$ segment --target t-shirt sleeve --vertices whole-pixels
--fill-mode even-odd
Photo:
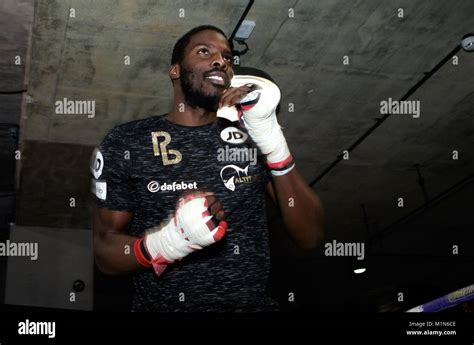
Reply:
[[[95,196],[96,202],[98,207],[121,211],[133,211],[133,191],[130,176],[130,148],[127,147],[126,138],[117,126],[107,134],[99,147],[95,149],[91,160],[92,184],[92,191]]]

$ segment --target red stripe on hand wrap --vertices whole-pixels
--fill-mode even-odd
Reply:
[[[221,240],[222,238],[225,234],[227,230],[228,226],[227,222],[225,221],[221,221],[219,224],[218,230],[216,232],[213,237],[216,242]]]
[[[287,158],[282,161],[273,163],[267,162],[267,166],[271,169],[281,169],[287,167],[292,163],[293,159],[291,153]]]
[[[137,260],[141,265],[148,268],[152,266],[157,276],[160,276],[165,270],[168,264],[173,263],[171,262],[165,259],[165,258],[158,254],[158,256],[150,261],[146,259],[142,252],[140,244],[145,239],[143,238],[136,240],[134,244],[134,253]],[[146,249],[146,244],[144,241],[144,246]]]
[[[137,260],[141,265],[147,267],[151,267],[152,265],[150,261],[145,258],[141,250],[140,245],[141,241],[143,241],[143,238],[139,238],[141,239],[137,239],[134,244],[134,253]]]
[[[163,273],[168,265],[169,264],[173,262],[170,262],[160,255],[158,255],[157,258],[153,259],[151,262],[152,265],[154,269],[155,273],[158,277]]]

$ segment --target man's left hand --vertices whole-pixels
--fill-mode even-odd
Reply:
[[[239,119],[242,115],[242,121],[250,136],[262,153],[266,155],[267,163],[273,175],[281,176],[287,173],[293,169],[294,163],[282,131],[278,123],[276,116],[276,109],[280,100],[281,94],[277,85],[270,81],[264,78],[251,76],[240,76],[234,76],[232,83],[235,87],[231,87],[225,91],[221,98],[220,107],[232,106],[236,105],[239,112]]]

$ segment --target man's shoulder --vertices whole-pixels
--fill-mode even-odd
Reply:
[[[134,141],[133,138],[136,137],[143,136],[143,133],[150,129],[154,129],[163,119],[164,115],[160,115],[156,116],[152,116],[142,119],[135,120],[131,121],[121,124],[117,125],[106,132],[104,136],[100,145],[102,148],[112,146],[122,146]]]

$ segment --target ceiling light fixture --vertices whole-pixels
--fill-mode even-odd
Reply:
[[[355,269],[354,272],[356,274],[360,274],[365,272],[366,270],[366,268],[357,268],[359,269]]]
[[[244,20],[238,29],[235,35],[234,40],[239,41],[244,41],[248,39],[256,26],[255,21],[248,20]]]
[[[468,52],[473,52],[474,50],[474,34],[468,34],[464,36],[462,41],[461,44],[463,49]]]
[[[232,52],[234,56],[240,57],[241,56],[248,52],[249,48],[245,41],[249,38],[252,32],[256,25],[254,21],[246,20],[245,19],[252,6],[253,6],[254,0],[250,0],[246,7],[242,15],[228,40],[232,43],[235,40],[238,44],[246,46],[244,47],[246,48],[242,51],[233,50]],[[230,45],[233,47],[233,44]]]

